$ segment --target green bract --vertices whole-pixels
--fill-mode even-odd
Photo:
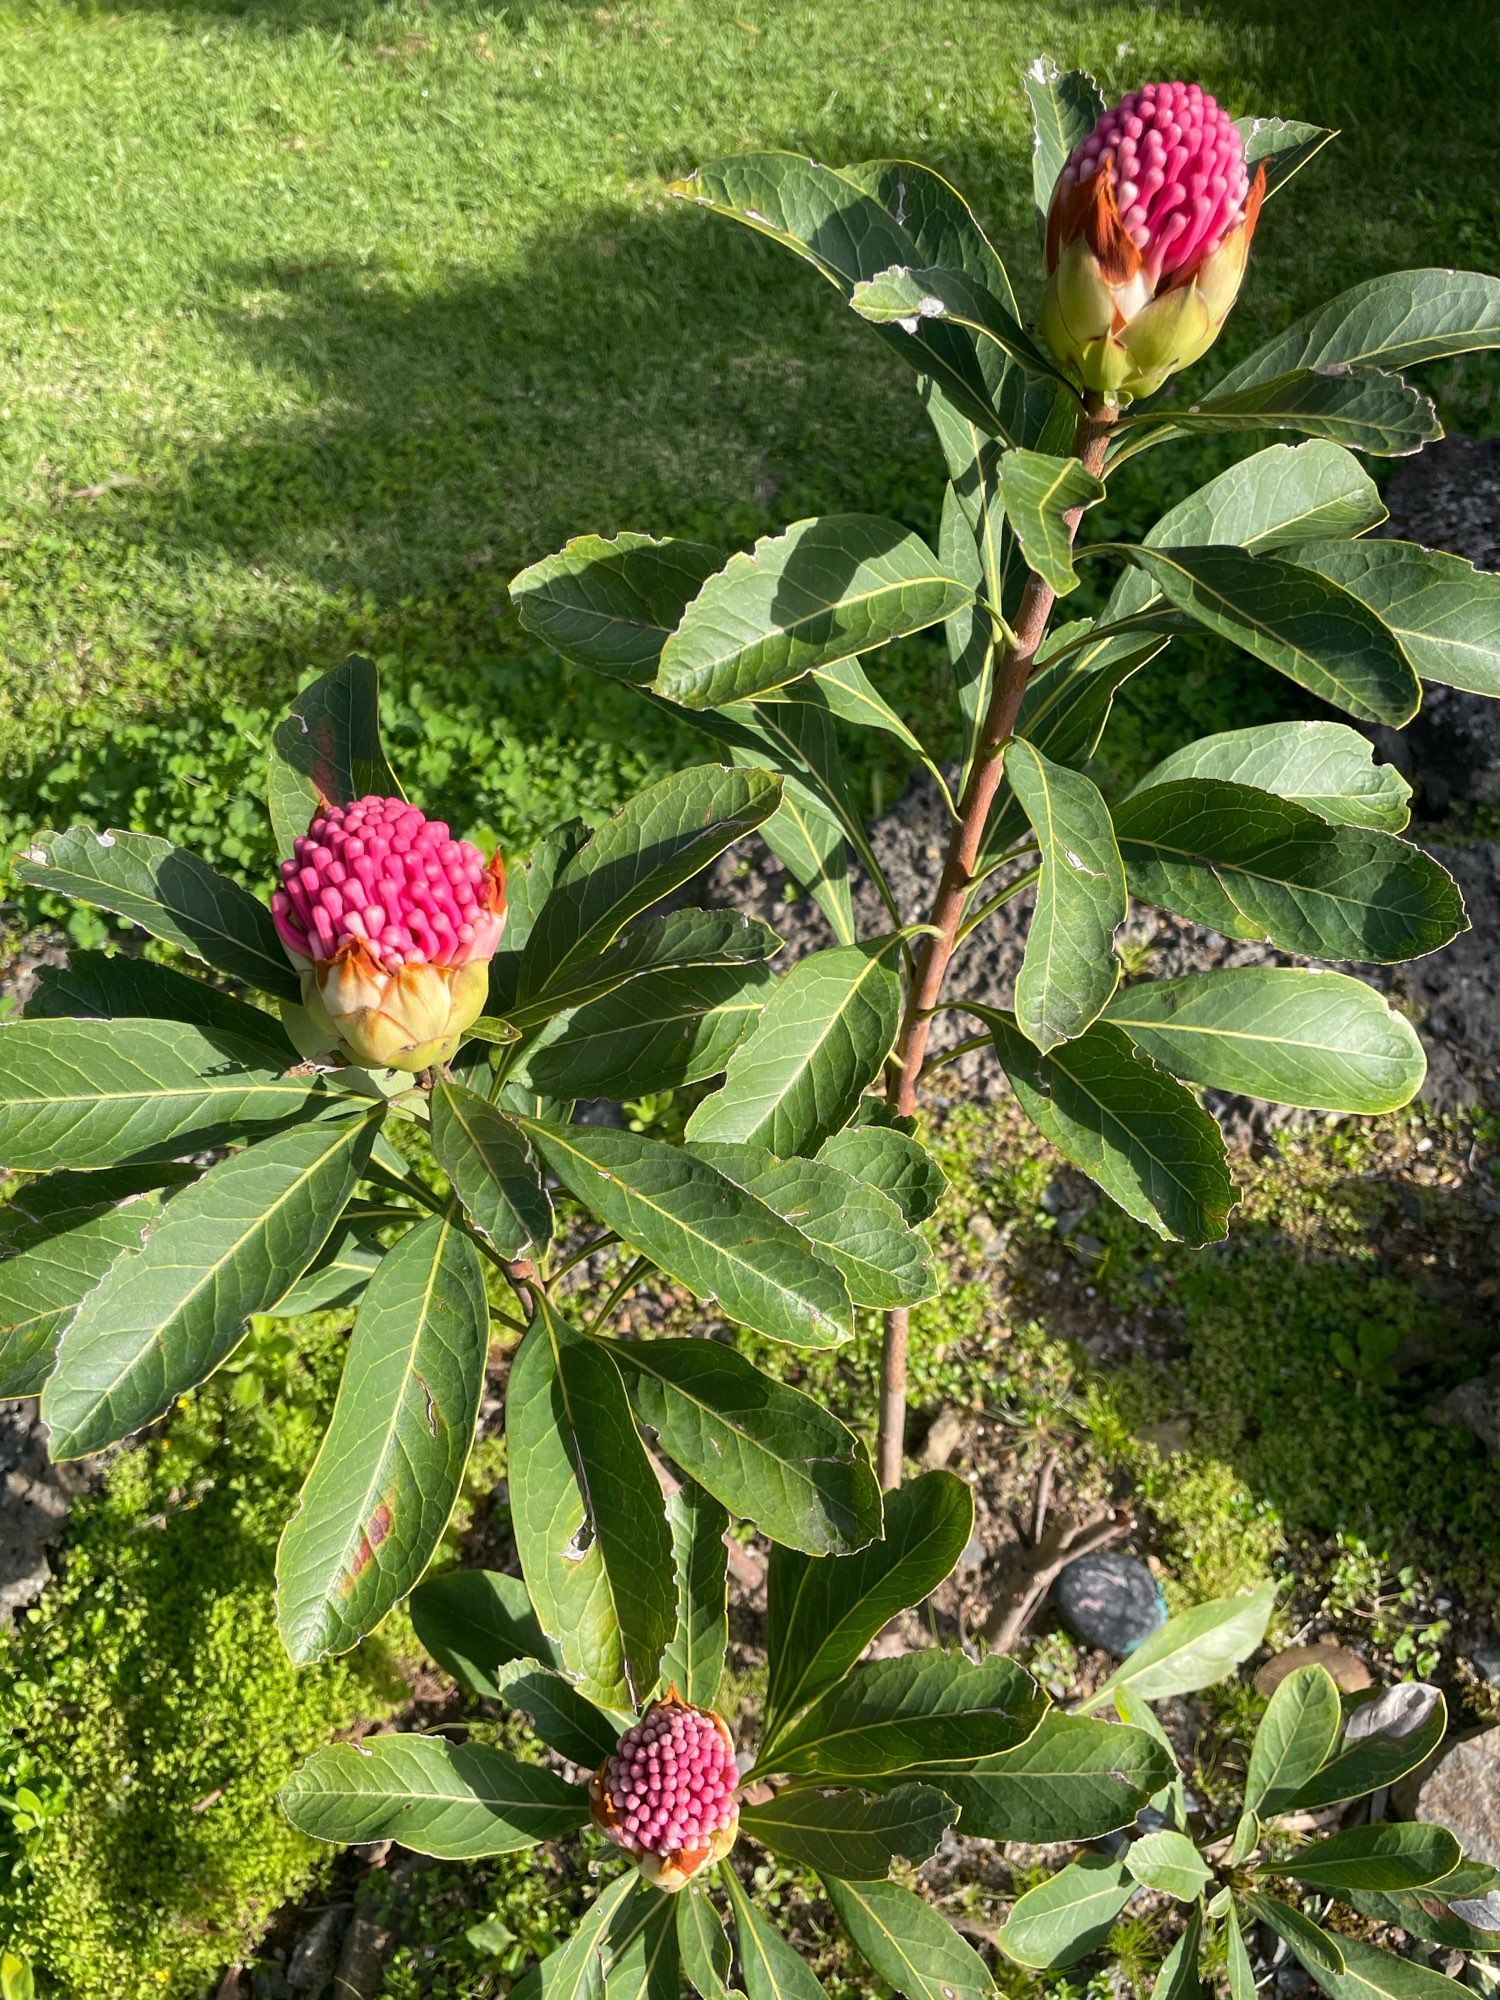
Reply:
[[[269,904],[157,836],[85,826],[35,833],[17,861],[24,882],[113,912],[173,960],[87,953],[42,976],[23,1020],[0,1028],[0,1167],[26,1175],[0,1276],[0,1396],[37,1394],[58,1456],[99,1452],[159,1418],[233,1354],[253,1317],[352,1307],[344,1380],[277,1564],[279,1629],[296,1660],[351,1648],[406,1597],[423,1642],[475,1694],[526,1714],[551,1764],[481,1743],[396,1735],[320,1751],[285,1790],[287,1812],[311,1834],[468,1859],[625,1821],[586,1781],[654,1700],[720,1701],[728,1630],[724,1537],[733,1524],[768,1541],[768,1687],[738,1832],[822,1879],[837,1917],[881,1980],[921,2000],[993,1993],[984,1958],[888,1868],[926,1859],[950,1823],[974,1839],[1086,1842],[1120,1832],[1153,1800],[1160,1821],[1118,1853],[1085,1852],[1017,1902],[999,1944],[1024,1967],[1067,1967],[1097,1947],[1140,1890],[1181,1907],[1157,2000],[1196,1994],[1198,1947],[1220,1928],[1235,2000],[1249,2000],[1248,1926],[1278,1935],[1335,1999],[1406,1990],[1371,1944],[1336,1937],[1294,1900],[1305,1890],[1440,1943],[1487,1947],[1462,1916],[1494,1883],[1429,1828],[1353,1827],[1308,1846],[1278,1824],[1390,1785],[1442,1739],[1441,1702],[1408,1736],[1353,1732],[1322,1670],[1293,1674],[1270,1703],[1252,1754],[1239,1830],[1224,1852],[1196,1853],[1156,1701],[1207,1686],[1261,1643],[1272,1590],[1189,1610],[1128,1657],[1080,1713],[1061,1714],[1015,1663],[942,1644],[860,1662],[871,1641],[948,1577],[972,1533],[971,1496],[945,1472],[903,1483],[906,1319],[942,1282],[926,1226],[944,1188],[917,1121],[934,1020],[964,1009],[1039,1132],[1134,1218],[1191,1245],[1223,1238],[1237,1194],[1206,1090],[1347,1113],[1405,1104],[1425,1073],[1417,1033],[1354,968],[1439,950],[1467,924],[1454,881],[1406,832],[1409,788],[1348,722],[1401,726],[1430,682],[1500,693],[1500,582],[1443,553],[1367,537],[1384,512],[1360,453],[1405,453],[1438,433],[1432,406],[1398,371],[1500,343],[1500,282],[1477,273],[1413,272],[1370,280],[1284,330],[1216,381],[1117,404],[1076,386],[1026,326],[1003,261],[963,197],[930,168],[894,159],[837,167],[774,151],[707,164],[672,191],[790,251],[914,378],[948,476],[938,519],[918,526],[859,511],[795,522],[739,551],[633,532],[578,536],[513,579],[520,622],[557,654],[618,682],[704,740],[703,755],[593,828],[571,819],[514,866],[483,1008],[451,1060],[415,1077],[320,1059]],[[655,1876],[608,1881],[575,1936],[517,1990],[550,1999],[729,1991],[735,1956],[702,1880],[672,1907]],[[1314,718],[1229,731],[1175,748],[1124,798],[1087,771],[1128,680],[1175,670],[1174,641],[1207,630],[1307,696]],[[381,738],[375,668],[355,659],[306,686],[271,740],[266,807],[284,852],[326,805],[402,796]],[[848,730],[877,730],[931,775],[944,853],[929,905],[905,908],[845,778]],[[477,1422],[503,1402],[516,1574],[425,1575],[459,1493]],[[1114,469],[1185,434],[1301,435],[1246,454],[1152,521],[1101,539]],[[766,923],[694,898],[706,870],[759,839],[827,918],[827,942],[789,964]],[[849,1344],[874,1310],[888,1316],[876,1448],[794,1381],[797,1351]],[[1115,947],[1136,903],[1266,949],[1264,964],[1135,979]],[[1103,105],[1092,80],[1038,63],[1029,74],[1037,210]],[[817,1983],[717,1854],[746,2000],[816,2000]],[[1009,1004],[966,1000],[962,961],[999,907],[1035,892]],[[946,713],[900,716],[882,687],[881,648],[925,634],[946,660]],[[1330,135],[1267,118],[1238,128],[1272,195]],[[614,1312],[643,1281],[690,1296],[693,1333],[628,1338]],[[620,1105],[688,1091],[681,1140],[635,1131]],[[586,1296],[576,1273],[597,1250],[620,1266],[608,1297]],[[1161,325],[1152,377],[1203,345]],[[751,1360],[742,1332],[781,1343],[777,1364]],[[1059,596],[1102,608],[1054,626]],[[509,1377],[486,1398],[493,1345]]]

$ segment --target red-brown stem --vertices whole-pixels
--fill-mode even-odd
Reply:
[[[931,1022],[955,948],[990,812],[1003,777],[1003,747],[1012,732],[1054,602],[1054,591],[1033,574],[1026,585],[1014,626],[1015,643],[998,654],[991,699],[948,849],[929,921],[935,931],[924,938],[893,1058],[896,1067],[888,1099],[898,1115],[909,1115],[916,1107],[918,1082],[930,1032]],[[904,1449],[909,1312],[902,1307],[887,1313],[882,1359],[881,1400],[877,1469],[882,1486],[890,1490],[900,1484]],[[1096,477],[1102,469],[1109,433],[1118,413],[1092,394],[1075,432],[1073,453]],[[1082,508],[1066,516],[1071,541]]]

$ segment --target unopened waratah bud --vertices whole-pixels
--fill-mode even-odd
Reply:
[[[724,1720],[715,1713],[684,1702],[673,1688],[621,1737],[615,1752],[597,1771],[590,1787],[594,1820],[630,1855],[646,1878],[662,1890],[675,1892],[726,1855],[737,1837],[739,1812],[735,1794],[739,1776],[732,1740]]]
[[[473,844],[451,838],[447,826],[399,799],[369,796],[342,807],[324,805],[281,868],[283,887],[272,896],[272,912],[279,934],[301,978],[303,1003],[317,1038],[344,1050],[357,1065],[414,1072],[453,1057],[465,1031],[486,1007],[489,963],[501,939],[506,911],[504,872],[498,853],[487,863]]]
[[[1214,341],[1239,291],[1265,188],[1264,166],[1250,182],[1239,131],[1213,98],[1194,84],[1148,84],[1124,97],[1070,154],[1051,197],[1046,240],[1047,284],[1041,328],[1054,353],[1088,389],[1125,399],[1154,392],[1172,373],[1198,359]]]

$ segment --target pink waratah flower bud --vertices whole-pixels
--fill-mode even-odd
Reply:
[[[728,1853],[737,1836],[739,1811],[735,1795],[739,1774],[728,1726],[717,1714],[684,1702],[674,1687],[622,1736],[616,1750],[593,1777],[591,1792],[593,1819],[629,1854],[649,1881],[672,1893]]]
[[[1041,329],[1054,354],[1091,390],[1126,399],[1155,391],[1170,374],[1198,359],[1214,341],[1239,291],[1265,188],[1264,165],[1250,182],[1240,133],[1212,97],[1194,84],[1152,83],[1126,95],[1070,154],[1053,192],[1047,224],[1047,283]]]
[[[501,939],[506,911],[504,872],[498,852],[488,863],[470,842],[451,838],[447,826],[399,799],[368,796],[345,806],[324,805],[281,868],[283,886],[271,897],[274,922],[302,983],[303,1002],[317,1036],[343,1048],[357,1065],[415,1072],[453,1057],[467,1028],[485,1010],[489,963]]]

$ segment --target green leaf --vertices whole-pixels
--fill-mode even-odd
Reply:
[[[292,1825],[314,1838],[351,1845],[391,1839],[414,1851],[446,1859],[469,1859],[521,1850],[579,1830],[589,1817],[587,1793],[537,1766],[522,1764],[502,1750],[479,1744],[455,1744],[436,1736],[391,1734],[317,1750],[283,1786],[278,1798]]]
[[[671,1538],[676,1601],[676,1624],[661,1661],[660,1687],[675,1687],[687,1702],[707,1709],[716,1706],[728,1642],[726,1534],[729,1524],[725,1509],[692,1481],[686,1481],[667,1499],[666,1509]]]
[[[997,1988],[981,1957],[954,1931],[946,1918],[906,1887],[892,1882],[851,1882],[826,1875],[821,1878],[826,1894],[858,1951],[882,1979],[907,2000],[992,2000]]]
[[[1073,533],[1079,514],[1105,497],[1105,484],[1075,458],[1049,456],[1029,451],[1010,450],[1002,456],[996,482],[1004,509],[1029,566],[1059,597],[1070,593],[1079,582],[1072,560]]]
[[[1201,1942],[1202,1920],[1200,1910],[1195,1907],[1189,1914],[1185,1927],[1164,1962],[1153,1987],[1152,2000],[1197,2000],[1203,1991],[1198,1969],[1198,1959]],[[1163,1838],[1180,1836],[1158,1836]]]
[[[520,624],[563,657],[634,685],[645,685],[653,678],[666,637],[675,629],[687,604],[725,560],[723,551],[691,541],[624,532],[610,539],[590,534],[573,538],[561,550],[518,573],[509,588]]]
[[[890,1197],[913,1228],[929,1218],[935,1210],[948,1183],[942,1169],[915,1138],[889,1127],[867,1125],[847,1128],[826,1140],[815,1157]]]
[[[1500,574],[1482,572],[1459,556],[1426,549],[1412,542],[1383,539],[1297,548],[1295,560],[1351,592],[1390,628],[1418,676],[1488,697],[1500,696]]]
[[[922,261],[917,241],[859,180],[867,169],[853,168],[841,173],[795,153],[766,152],[730,158],[703,166],[667,191],[743,223],[805,259],[848,300],[854,284],[898,263]],[[931,379],[965,416],[991,430],[999,425],[993,390],[996,374],[976,352],[973,338],[957,327],[921,324],[913,337],[894,327],[875,330],[909,365]],[[920,204],[913,217],[917,227],[926,221],[929,204]]]
[[[126,1160],[175,1157],[274,1129],[330,1101],[313,1075],[283,1075],[258,1046],[178,1021],[41,1020],[15,1023],[0,1029],[0,1162],[17,1171],[107,1167]]]
[[[1293,1907],[1262,1891],[1250,1890],[1245,1899],[1248,1911],[1291,1947],[1305,1966],[1316,1969],[1315,1975],[1320,1981],[1345,1971],[1344,1939],[1336,1939]]]
[[[774,1929],[756,1907],[727,1861],[720,1872],[733,1911],[747,2000],[827,2000],[826,1992],[796,1950]]]
[[[686,882],[734,842],[765,822],[780,802],[780,781],[768,772],[703,765],[673,773],[651,785],[613,815],[559,871],[550,896],[531,930],[519,969],[518,994],[523,1001],[576,988],[581,970],[615,941],[628,923]]]
[[[762,1147],[698,1142],[690,1149],[809,1238],[843,1276],[854,1305],[879,1309],[916,1305],[935,1295],[936,1280],[924,1241],[910,1230],[896,1204],[877,1191],[824,1162],[805,1159],[780,1161]]]
[[[1209,393],[1211,399],[1298,370],[1332,371],[1366,366],[1394,371],[1448,356],[1500,346],[1500,279],[1482,273],[1430,268],[1388,273],[1355,286],[1301,318],[1228,371]]]
[[[793,682],[762,697],[758,712],[787,706],[812,707],[861,729],[873,728],[889,735],[919,761],[931,763],[921,741],[872,684],[858,658],[848,658],[826,667],[817,668]]]
[[[1322,1968],[1313,1953],[1289,1935],[1292,1950],[1331,2000],[1471,2000],[1472,1989],[1414,1961],[1352,1938],[1340,1936],[1336,1945],[1344,1961],[1344,1970],[1339,1974]],[[1271,1899],[1253,1898],[1252,1902],[1265,1903]]]
[[[1443,435],[1431,400],[1402,378],[1377,368],[1359,367],[1328,372],[1299,367],[1244,386],[1230,386],[1228,378],[1186,408],[1151,407],[1125,428],[1125,450],[1116,454],[1114,463],[1130,449],[1135,435],[1149,445],[1183,433],[1231,433],[1285,429],[1328,440],[1374,455],[1407,455]]]
[[[1171,1738],[1148,1701],[1136,1696],[1129,1686],[1116,1688],[1112,1706],[1122,1722],[1145,1733],[1158,1745],[1168,1761],[1172,1775],[1150,1801],[1153,1810],[1161,1815],[1166,1824],[1180,1831],[1187,1829],[1188,1819],[1186,1786]]]
[[[824,1693],[779,1735],[761,1762],[780,1773],[859,1782],[897,1773],[926,1776],[928,1763],[947,1766],[1012,1750],[1036,1729],[1046,1704],[1037,1684],[1014,1662],[998,1655],[973,1663],[961,1655],[930,1650],[864,1664]]]
[[[1288,1858],[1263,1860],[1262,1869],[1271,1874],[1290,1874],[1306,1886],[1335,1893],[1349,1888],[1387,1893],[1409,1891],[1438,1883],[1455,1869],[1464,1857],[1452,1833],[1443,1826],[1393,1822],[1345,1829],[1299,1850]]]
[[[1281,949],[1310,957],[1389,963],[1435,951],[1468,927],[1461,896],[1451,877],[1425,853],[1388,832],[1328,823],[1299,804],[1244,786],[1211,779],[1190,779],[1160,785],[1120,802],[1114,810],[1115,829],[1132,891],[1137,897],[1237,938],[1269,941]]]
[[[688,1148],[628,1132],[577,1126],[559,1128],[518,1120],[542,1162],[608,1227],[705,1301],[716,1301],[730,1318],[774,1338],[806,1346],[827,1346],[850,1337],[852,1314],[844,1281],[832,1262],[791,1223]]]
[[[1394,765],[1376,765],[1370,740],[1345,724],[1326,721],[1273,723],[1209,735],[1174,752],[1153,767],[1133,789],[1136,794],[1182,779],[1201,777],[1239,784],[1288,798],[1333,823],[1400,831],[1408,823],[1411,789]]]
[[[853,513],[799,521],[780,534],[761,538],[751,552],[737,554],[704,584],[664,646],[654,686],[662,695],[691,709],[714,707],[774,690],[817,668],[831,665],[942,621],[970,598],[966,584],[946,572],[921,538],[896,522]]]
[[[1119,1688],[1128,1687],[1136,1699],[1153,1702],[1175,1695],[1195,1692],[1227,1676],[1260,1645],[1276,1599],[1277,1584],[1269,1581],[1248,1594],[1206,1601],[1174,1616],[1142,1642],[1086,1700],[1084,1708],[1096,1708]]]
[[[861,1549],[881,1532],[881,1496],[862,1443],[814,1398],[768,1377],[730,1347],[713,1340],[667,1339],[619,1343],[613,1351],[633,1378],[633,1397],[643,1422],[656,1432],[664,1451],[735,1516],[753,1521],[769,1539],[817,1555]]]
[[[415,1585],[433,1554],[453,1508],[474,1437],[489,1346],[489,1317],[480,1255],[453,1214],[429,1217],[408,1231],[382,1261],[360,1304],[330,1424],[282,1537],[277,1560],[277,1624],[290,1657],[299,1664],[350,1649]]]
[[[518,1070],[529,1060],[532,1049],[553,1042],[577,1013],[641,979],[674,972],[700,972],[726,968],[739,973],[774,954],[781,942],[768,926],[735,910],[681,908],[633,922],[611,943],[575,965],[561,981],[530,1001],[515,1003],[504,1020],[483,1016],[468,1032],[508,1043],[522,1036],[528,1044]]]
[[[1256,2000],[1258,1989],[1254,1969],[1245,1941],[1237,1908],[1231,1902],[1225,1921],[1229,2000]]]
[[[678,1947],[684,1976],[701,2000],[728,2000],[732,1952],[724,1924],[705,1885],[697,1881],[689,1884],[674,1897]]]
[[[1257,167],[1264,165],[1266,172],[1265,198],[1269,199],[1328,143],[1338,135],[1336,131],[1303,122],[1276,118],[1246,116],[1235,121],[1244,149],[1245,162],[1253,180]]]
[[[1245,1809],[1267,1819],[1286,1810],[1299,1791],[1324,1765],[1337,1742],[1342,1720],[1337,1687],[1325,1667],[1314,1665],[1294,1671],[1277,1686],[1254,1738],[1244,1801]]]
[[[1138,1883],[1185,1903],[1194,1903],[1213,1878],[1213,1871],[1201,1858],[1192,1840],[1178,1830],[1166,1829],[1137,1838],[1126,1850],[1123,1858],[1129,1872]]]
[[[204,981],[162,965],[122,953],[73,952],[66,966],[41,966],[24,1010],[27,1018],[178,1020],[253,1044],[277,1067],[293,1066],[299,1058],[277,1018]]]
[[[1080,70],[1060,71],[1049,57],[1039,56],[1027,67],[1023,85],[1031,107],[1033,130],[1032,169],[1034,198],[1040,234],[1045,238],[1046,219],[1057,180],[1071,152],[1089,134],[1106,108],[1104,97],[1093,77]]]
[[[116,1260],[64,1330],[41,1404],[55,1459],[80,1457],[118,1441],[165,1412],[181,1394],[200,1383],[240,1344],[249,1316],[272,1308],[313,1259],[340,1217],[368,1160],[379,1113],[347,1119],[319,1121],[257,1142],[224,1158],[164,1205],[145,1239]]]
[[[1462,1910],[1474,1916],[1492,1917],[1495,1912],[1494,1890],[1500,1886],[1500,1873],[1480,1863],[1467,1863],[1441,1882],[1427,1890],[1397,1894],[1382,1894],[1366,1891],[1346,1892],[1343,1898],[1355,1909],[1379,1923],[1397,1926],[1414,1939],[1458,1950],[1492,1952],[1500,1949],[1500,1925],[1477,1926],[1458,1913]]]
[[[361,1295],[384,1257],[384,1247],[346,1220],[333,1234],[304,1273],[268,1312],[276,1318],[291,1318],[344,1306]]]
[[[513,1120],[476,1093],[449,1080],[439,1079],[430,1096],[431,1136],[434,1155],[470,1216],[504,1258],[545,1249],[551,1240],[554,1216],[538,1170]]]
[[[1196,1244],[1223,1239],[1235,1194],[1219,1129],[1186,1088],[1136,1051],[1123,1031],[1108,1022],[1097,1023],[1084,1034],[1044,1055],[1020,1032],[1012,1015],[966,1003],[990,1032],[999,1061],[1026,1114],[1048,1140],[1130,1214],[1164,1236]]]
[[[1226,546],[1156,549],[1140,546],[1131,549],[1131,560],[1144,569],[1171,604],[1316,695],[1361,719],[1400,726],[1415,713],[1420,701],[1420,685],[1399,643],[1374,612],[1338,583],[1276,555],[1255,555]]]
[[[824,1874],[840,1869],[840,1879],[851,1881],[883,1881],[895,1857],[918,1863],[930,1857],[954,1815],[954,1807],[941,1793],[921,1784],[907,1784],[878,1797],[858,1790],[831,1791],[798,1789],[780,1793],[766,1805],[742,1808],[740,1827],[788,1863]]]
[[[1141,1808],[1172,1778],[1174,1767],[1168,1755],[1142,1730],[1049,1710],[1026,1742],[1004,1755],[950,1768],[929,1764],[924,1774],[947,1792],[961,1809],[961,1830],[977,1838],[1034,1843],[1092,1839],[1130,1825]]]
[[[900,979],[892,963],[901,939],[894,934],[862,944],[812,953],[798,961],[778,983],[757,1024],[729,1060],[724,1084],[697,1107],[686,1125],[690,1140],[761,1144],[779,1156],[811,1154],[849,1121],[861,1096],[880,1071],[894,1043],[901,1004]]]
[[[1067,381],[1050,355],[1028,334],[1004,303],[961,271],[936,266],[916,267],[898,262],[854,286],[849,302],[862,319],[879,326],[898,325],[909,334],[916,334],[924,323],[936,321],[961,327],[992,343],[1025,372],[1060,382]]]
[[[498,1697],[506,1706],[526,1717],[541,1742],[582,1769],[594,1771],[616,1751],[623,1718],[612,1720],[557,1670],[531,1658],[500,1666],[496,1674]]]
[[[1022,738],[1013,738],[1006,750],[1004,770],[1037,838],[1041,852],[1041,872],[1035,908],[1015,989],[1015,1016],[1021,1031],[1044,1053],[1082,1034],[1105,1008],[1120,978],[1113,940],[1129,914],[1125,875],[1106,802],[1088,777],[1050,760]]]
[[[1337,444],[1314,439],[1295,446],[1272,445],[1226,468],[1161,516],[1143,539],[1148,548],[1231,544],[1256,554],[1291,546],[1299,550],[1328,539],[1342,542],[1384,522],[1387,512],[1374,483],[1355,456]],[[1099,618],[1102,624],[1136,614],[1160,598],[1147,572],[1131,566],[1121,573]]]
[[[153,835],[79,825],[60,833],[41,832],[18,855],[14,871],[19,882],[110,911],[158,938],[177,945],[216,970],[280,998],[299,1000],[300,986],[266,906],[194,854]]]
[[[268,805],[278,848],[283,855],[291,855],[295,839],[306,833],[322,802],[344,806],[364,796],[404,797],[385,755],[380,738],[378,669],[372,661],[354,654],[341,665],[314,680],[297,695],[288,714],[274,729],[267,778]]]
[[[486,1013],[500,1018],[508,1015],[516,1003],[525,948],[537,921],[552,896],[558,877],[590,839],[590,828],[577,817],[556,827],[536,844],[527,860],[508,866],[506,879],[507,913],[500,947],[491,962]]]
[[[1111,1002],[1106,1015],[1159,1065],[1186,1081],[1267,1100],[1332,1111],[1375,1113],[1395,1109],[1415,1096],[1427,1068],[1421,1044],[1409,1022],[1363,982],[1335,972],[1249,966],[1130,985]]]
[[[783,1724],[843,1679],[870,1643],[899,1612],[925,1600],[951,1572],[972,1534],[974,1509],[968,1485],[948,1471],[934,1471],[909,1481],[886,1496],[883,1536],[856,1553],[815,1560],[782,1547],[772,1547],[768,1580],[767,1645],[769,1672],[765,1719],[766,1753],[773,1755]]]
[[[602,2000],[604,1952],[604,1940],[624,1902],[633,1897],[641,1881],[633,1867],[605,1887],[584,1914],[575,1930],[543,1959],[534,1965],[512,1990],[511,2000]]]
[[[1137,1884],[1122,1863],[1101,1855],[1085,1855],[1018,1898],[1000,1934],[1000,1947],[1019,1964],[1038,1969],[1053,1969],[1073,1964],[1102,1948],[1117,1917],[1135,1892]]]
[[[1445,1700],[1438,1693],[1424,1717],[1401,1733],[1380,1731],[1346,1744],[1297,1793],[1286,1809],[1311,1811],[1352,1800],[1391,1785],[1426,1761],[1446,1737],[1448,1719]]]
[[[513,1530],[525,1580],[538,1620],[583,1692],[609,1710],[635,1710],[656,1685],[662,1653],[672,1634],[675,1615],[669,1538],[660,1486],[634,1423],[612,1350],[577,1334],[539,1294],[536,1316],[513,1361],[506,1402]]]
[[[84,1299],[123,1252],[140,1245],[158,1221],[163,1200],[157,1191],[145,1191],[128,1198],[121,1206],[81,1214],[71,1228],[38,1230],[29,1245],[13,1251],[0,1264],[0,1398],[39,1395],[52,1367],[60,1335]]]
[[[605,997],[555,1018],[515,1066],[540,1089],[571,1097],[626,1098],[700,1081],[722,1072],[731,1053],[757,1021],[774,983],[774,974],[761,963],[664,970],[638,976]]]
[[[638,1877],[635,1897],[624,1904],[609,1927],[603,2000],[681,2000],[681,1968],[677,1939],[675,1898],[665,1895]]]
[[[474,1693],[498,1700],[501,1690],[500,1670],[519,1661],[537,1661],[556,1668],[561,1660],[541,1630],[522,1579],[495,1572],[465,1569],[426,1578],[414,1589],[408,1603],[416,1635],[440,1666]]]
[[[851,944],[858,938],[849,879],[849,854],[842,823],[814,788],[796,776],[785,776],[780,808],[761,829],[762,839],[791,874],[794,880],[815,899],[840,943]]]

